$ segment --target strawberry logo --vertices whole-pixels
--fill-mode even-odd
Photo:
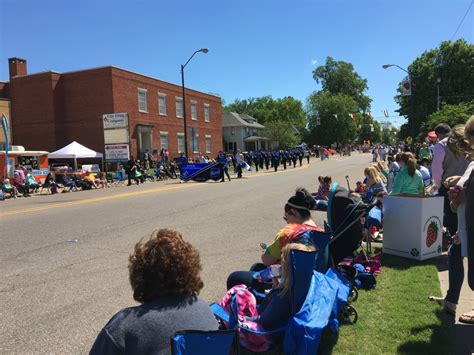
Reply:
[[[431,222],[428,226],[426,234],[426,245],[428,248],[432,246],[436,241],[438,237],[438,233],[439,229],[438,225],[435,221],[431,221]]]

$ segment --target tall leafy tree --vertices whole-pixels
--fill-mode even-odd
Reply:
[[[447,123],[452,127],[458,124],[463,124],[467,121],[470,116],[474,114],[474,100],[468,102],[462,103],[455,105],[444,105],[441,110],[435,112],[428,116],[422,126],[421,131],[423,136],[428,132],[434,129],[435,126],[440,123]]]
[[[290,96],[282,98],[274,99],[270,96],[264,96],[262,97],[245,99],[241,100],[237,99],[232,103],[223,108],[223,112],[231,112],[244,113],[256,118],[258,122],[266,126],[270,124],[268,131],[275,137],[287,137],[281,141],[274,139],[282,145],[289,146],[293,139],[289,140],[287,138],[292,135],[296,137],[296,141],[300,139],[306,128],[307,124],[306,114],[304,110],[302,102]],[[287,129],[289,133],[283,134]]]
[[[269,138],[271,142],[277,142],[280,149],[281,148],[291,148],[296,146],[300,141],[300,134],[295,130],[294,126],[287,122],[280,120],[266,122],[264,132],[265,136]]]
[[[441,106],[448,105],[455,105],[473,100],[474,96],[474,45],[467,43],[463,38],[453,42],[449,41],[442,42],[439,47],[425,52],[411,63],[408,68],[412,82],[412,96],[402,96],[399,88],[399,95],[394,98],[400,106],[398,112],[409,119],[406,127],[402,127],[401,136],[412,135],[417,136],[424,133],[422,129],[428,116],[437,111],[437,87],[439,78],[439,86]]]
[[[313,77],[316,82],[322,86],[322,91],[334,94],[343,94],[349,96],[357,102],[359,110],[364,111],[369,110],[371,99],[364,94],[368,87],[367,80],[362,78],[354,69],[353,65],[351,63],[342,61],[336,61],[331,57],[327,57],[325,65],[317,67],[313,72]]]
[[[307,137],[308,143],[312,145],[316,144],[320,145],[343,144],[349,143],[353,141],[357,134],[356,122],[352,120],[349,114],[357,111],[358,104],[354,99],[349,96],[342,94],[333,94],[322,91],[313,93],[308,99],[307,106],[310,117],[309,126],[310,133]]]
[[[307,110],[308,114],[312,119],[309,123],[309,133],[306,139],[312,144],[316,144],[329,145],[333,143],[344,144],[354,141],[356,139],[360,122],[355,123],[348,114],[361,111],[365,112],[369,109],[371,100],[365,93],[368,87],[367,80],[362,78],[354,69],[353,64],[342,61],[335,61],[332,57],[327,57],[325,64],[316,68],[313,72],[313,77],[318,84],[321,84],[321,90],[313,92],[307,99]],[[315,117],[319,117],[320,124],[316,125]]]

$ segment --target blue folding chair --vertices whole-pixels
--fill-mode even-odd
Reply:
[[[239,354],[238,334],[236,329],[231,329],[229,330],[205,331],[192,330],[178,331],[171,339],[171,353],[174,355],[206,355],[210,354],[217,355]]]
[[[344,294],[349,294],[347,286],[336,279],[327,276],[314,270],[315,265],[318,258],[318,252],[308,252],[291,250],[291,286],[290,301],[293,315],[287,326],[269,331],[263,331],[251,330],[241,325],[238,319],[237,298],[233,297],[230,314],[217,303],[210,306],[215,316],[225,321],[230,329],[240,328],[244,331],[256,334],[268,335],[277,333],[284,334],[283,349],[286,354],[305,354],[316,353],[319,345],[324,328],[331,322],[337,324],[338,311],[344,300]],[[342,290],[340,300],[337,299],[341,288]],[[337,326],[330,327],[337,330]]]

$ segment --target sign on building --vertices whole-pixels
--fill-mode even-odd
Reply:
[[[128,117],[128,113],[113,113],[109,114],[103,114],[103,121],[104,137],[105,147],[105,160],[108,162],[116,162],[127,161],[130,155]]]
[[[110,145],[105,145],[105,157],[106,161],[113,162],[118,162],[125,161],[129,160],[129,145],[127,144],[108,144]]]
[[[103,128],[105,129],[122,128],[127,128],[128,126],[128,114],[126,113],[115,113],[111,114],[104,114],[103,117]]]

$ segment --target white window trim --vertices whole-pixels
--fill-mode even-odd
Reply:
[[[198,142],[197,146],[198,150],[193,150],[193,153],[199,153],[199,134],[195,134],[194,137],[191,138],[195,139],[193,138],[197,138],[197,144]],[[194,146],[194,141],[193,144]],[[194,148],[196,148],[195,146]]]
[[[184,151],[185,145],[184,137],[184,133],[180,132],[177,132],[177,144],[178,152],[180,152],[179,147],[179,138],[182,138],[183,139],[182,144],[183,142],[183,147],[181,148],[184,148],[180,151]]]
[[[197,119],[198,121],[198,108],[197,101],[193,100],[191,100],[191,119],[196,121]],[[193,104],[196,108],[196,116],[194,119],[193,116]]]
[[[168,151],[169,147],[169,135],[167,131],[160,131],[160,148],[167,149]],[[166,139],[166,148],[164,147],[163,146],[161,137],[163,136],[164,136],[168,137]]]
[[[137,93],[138,105],[138,111],[142,113],[148,113],[147,90],[148,89],[140,88],[136,88],[138,89]],[[145,102],[146,110],[141,110],[140,107],[140,93],[145,93]]]
[[[178,116],[178,112],[177,111],[179,110],[176,110],[176,117],[179,118],[183,118],[184,116],[184,105],[183,98],[181,97],[175,97],[175,109],[176,107],[177,101],[181,100],[181,107],[182,115],[180,116]]]
[[[204,121],[206,122],[210,122],[210,104],[206,103],[204,103]],[[208,110],[208,117],[206,120],[206,107]]]
[[[167,116],[167,95],[164,93],[162,93],[158,92],[158,112],[160,116]],[[166,112],[162,113],[160,111],[160,98],[164,98],[165,100],[165,104],[164,111]]]
[[[206,153],[211,153],[212,151],[211,152],[212,148],[212,139],[211,135],[205,135],[205,147]],[[207,139],[210,139],[210,143],[211,149],[209,150],[207,150]]]

